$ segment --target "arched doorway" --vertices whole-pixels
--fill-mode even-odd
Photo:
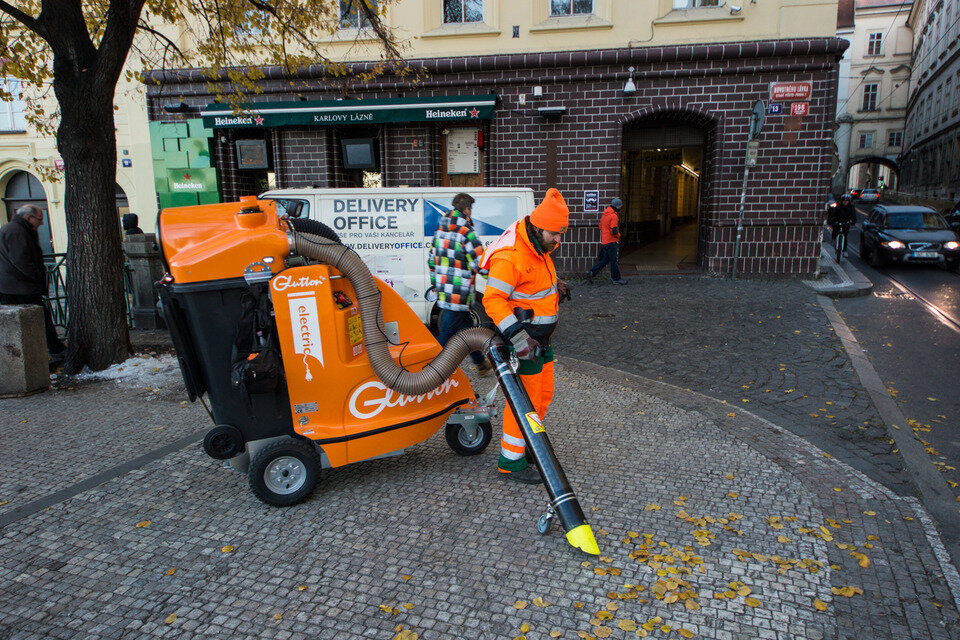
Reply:
[[[884,156],[869,156],[858,158],[852,158],[847,171],[847,190],[855,188],[872,188],[876,189],[885,188],[896,189],[900,178],[900,168],[897,162]]]
[[[54,252],[52,243],[49,217],[46,196],[40,181],[30,173],[23,171],[17,171],[12,175],[7,183],[3,199],[8,220],[12,219],[16,210],[23,205],[31,204],[40,208],[44,214],[44,223],[38,230],[41,248],[46,255]]]
[[[623,126],[621,191],[624,202],[621,223],[625,237],[621,245],[621,263],[627,271],[652,272],[692,271],[697,269],[702,185],[709,136],[708,121],[704,116],[678,111],[664,111],[650,114]]]

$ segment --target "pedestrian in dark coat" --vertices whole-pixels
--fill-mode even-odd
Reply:
[[[142,234],[144,233],[138,225],[138,214],[128,213],[122,216],[122,226],[126,236],[129,236],[133,234]]]
[[[47,293],[46,270],[37,230],[44,222],[43,211],[35,205],[24,205],[16,210],[14,218],[8,223],[0,227],[0,304],[9,305],[31,304],[42,306],[44,313],[47,348],[52,358],[61,358],[67,349],[57,335],[49,309],[44,303],[43,296]]]

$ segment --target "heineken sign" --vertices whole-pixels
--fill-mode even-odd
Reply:
[[[464,120],[479,120],[492,118],[495,108],[496,94],[478,96],[446,96],[430,98],[413,98],[300,102],[286,102],[258,103],[243,105],[238,113],[225,104],[211,104],[201,112],[204,126],[210,128],[248,128],[294,126],[320,126],[331,125]]]
[[[217,177],[217,168],[191,168],[189,169],[167,169],[167,179],[170,192],[193,193],[205,192],[218,190]]]

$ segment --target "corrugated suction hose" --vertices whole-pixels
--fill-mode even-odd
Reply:
[[[435,389],[451,376],[466,356],[473,351],[486,352],[495,336],[492,330],[481,328],[471,328],[455,334],[436,357],[419,371],[408,371],[393,361],[389,351],[388,341],[383,323],[380,293],[375,280],[362,260],[353,250],[341,244],[320,236],[307,233],[295,233],[294,238],[294,252],[299,255],[325,263],[340,271],[354,288],[360,313],[365,345],[372,368],[381,382],[390,389],[406,395],[419,395]]]

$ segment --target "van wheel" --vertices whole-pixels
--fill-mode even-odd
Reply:
[[[482,304],[482,296],[478,296],[471,306],[470,313],[473,326],[493,329],[495,325],[487,314]]]
[[[282,507],[295,505],[307,499],[316,487],[320,468],[320,458],[312,444],[299,440],[289,439],[273,443],[260,450],[252,459],[248,472],[248,479],[251,490],[260,500],[272,506]]]
[[[458,423],[447,424],[445,428],[445,436],[448,444],[453,451],[459,455],[464,456],[476,455],[484,451],[492,439],[492,424],[488,421],[477,423],[477,427],[472,434],[462,425]]]

